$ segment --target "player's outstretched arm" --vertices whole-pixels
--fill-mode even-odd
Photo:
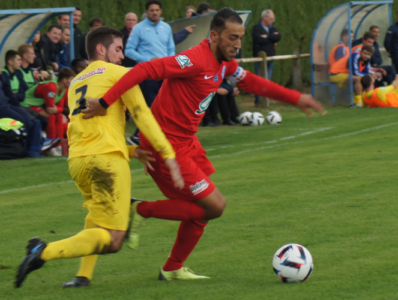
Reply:
[[[309,118],[313,118],[313,112],[309,109],[312,109],[316,111],[321,115],[325,115],[327,112],[319,102],[312,97],[312,95],[308,94],[301,94],[296,106],[304,112],[306,113]]]

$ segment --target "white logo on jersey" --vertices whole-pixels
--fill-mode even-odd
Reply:
[[[92,76],[97,75],[101,75],[105,72],[106,68],[106,67],[101,67],[91,71],[87,73],[86,73],[79,77],[73,80],[70,86],[74,85],[76,82],[81,81]]]
[[[55,93],[53,92],[49,92],[48,95],[48,97],[52,98],[55,97]]]
[[[205,113],[205,112],[212,100],[215,94],[215,92],[214,92],[210,94],[203,100],[201,102],[199,105],[199,109],[198,109],[194,112],[198,115]]]
[[[191,184],[190,189],[193,195],[196,195],[205,190],[209,187],[209,183],[204,179],[202,181],[198,182],[194,185],[192,185]]]
[[[235,84],[243,80],[246,76],[247,72],[241,67],[239,65],[236,71],[232,77],[230,78],[233,84]]]
[[[209,79],[215,76],[208,76],[206,74],[204,78],[207,79]]]
[[[183,70],[185,67],[189,67],[193,66],[193,62],[192,64],[190,60],[186,55],[180,55],[176,57],[177,62],[178,62]]]

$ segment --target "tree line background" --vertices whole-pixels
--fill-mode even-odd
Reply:
[[[330,0],[326,1],[304,0],[250,0],[246,1],[238,0],[208,0],[215,10],[225,7],[230,7],[236,10],[251,10],[252,14],[247,27],[242,49],[243,57],[252,57],[252,43],[251,32],[252,28],[261,18],[261,12],[266,9],[273,9],[276,20],[274,24],[283,37],[277,46],[277,55],[290,54],[299,47],[303,53],[308,53],[313,31],[320,19],[332,8],[342,3],[349,2],[345,0]],[[13,1],[1,1],[0,9],[13,9],[79,6],[83,12],[82,20],[79,25],[83,32],[88,31],[88,22],[93,17],[101,17],[106,25],[121,29],[124,25],[123,21],[126,13],[135,12],[140,20],[145,10],[146,0],[115,0],[111,1],[97,0],[15,0]],[[202,0],[163,0],[163,18],[168,21],[184,18],[184,8],[189,5],[197,6]],[[273,80],[287,86],[291,82],[292,66],[292,60],[275,61]],[[310,83],[310,66],[309,59],[305,58],[302,62],[303,70],[303,78],[306,83]],[[398,8],[398,3],[393,3],[393,19],[395,22],[395,12]],[[250,70],[254,69],[252,64],[247,63],[243,66]],[[381,42],[385,37],[380,37]]]

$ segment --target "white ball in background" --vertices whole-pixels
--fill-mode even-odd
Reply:
[[[252,117],[252,112],[246,111],[241,114],[239,118],[240,124],[245,125],[249,125]]]
[[[266,118],[268,124],[273,125],[278,125],[282,122],[282,118],[280,114],[279,113],[275,111],[270,111],[272,112],[269,112]]]
[[[261,113],[257,112],[254,112],[252,115],[252,117],[250,123],[251,126],[261,126],[264,122],[264,117]]]

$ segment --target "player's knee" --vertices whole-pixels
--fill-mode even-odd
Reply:
[[[224,197],[220,194],[217,198],[218,198],[216,202],[213,205],[211,210],[208,215],[208,220],[215,219],[221,217],[223,213],[226,206],[226,201]]]
[[[116,253],[122,248],[122,244],[124,243],[120,242],[112,242],[108,250],[108,253]]]

